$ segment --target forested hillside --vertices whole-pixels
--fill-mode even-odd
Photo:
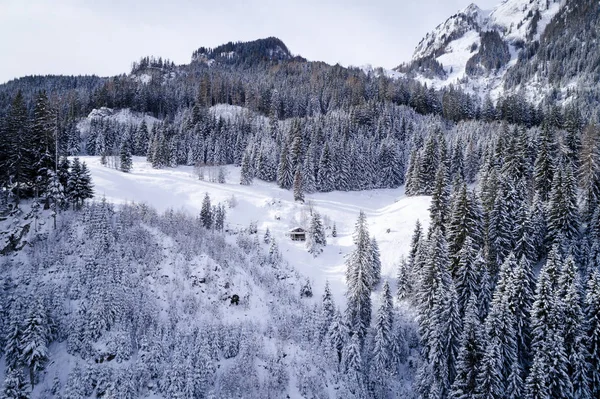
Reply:
[[[277,37],[197,49],[186,66],[156,56],[133,62],[131,73],[112,77],[24,77],[0,86],[0,373],[3,397],[302,398],[600,398],[600,147],[593,44],[597,28],[598,5],[587,1],[555,2],[508,0],[487,16],[472,6],[435,30],[450,36],[428,36],[417,49],[418,57],[399,74],[312,62],[294,54]],[[160,214],[147,204],[112,204],[97,194],[83,155],[96,156],[97,168],[143,180],[152,176],[135,173],[134,156],[152,171],[187,166],[196,181],[208,171],[211,183],[226,184],[226,168],[239,168],[235,184],[251,197],[253,185],[265,185],[290,195],[307,216],[307,252],[317,261],[338,229],[327,230],[310,196],[351,209],[357,219],[353,232],[345,232],[350,252],[333,254],[343,266],[345,300],[335,303],[328,283],[320,293],[291,263],[292,252],[281,251],[269,230],[258,232],[257,225],[227,227],[227,214],[236,201],[216,204],[206,192],[199,215],[170,210]],[[416,224],[409,252],[383,268],[379,246],[360,203],[338,204],[332,191],[365,191],[374,189],[430,200],[429,220]],[[418,74],[445,75],[438,58],[471,31],[481,35],[464,66],[472,77],[501,73],[506,91],[494,101],[464,85],[425,85]],[[534,80],[557,85],[542,98],[525,93]],[[518,7],[520,25],[506,18]],[[389,237],[405,226],[388,226]],[[396,266],[397,276],[381,272]]]

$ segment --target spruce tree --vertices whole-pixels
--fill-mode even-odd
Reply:
[[[302,174],[300,168],[297,168],[295,173],[293,186],[294,200],[295,201],[300,202],[304,202],[304,190],[303,179]]]
[[[355,247],[346,260],[347,303],[346,316],[349,328],[356,333],[362,342],[365,337],[371,321],[371,291],[374,281],[373,271],[372,250],[365,214],[361,211],[355,226],[354,238],[354,243]]]
[[[378,385],[383,385],[387,378],[389,377],[392,366],[391,362],[392,356],[391,352],[392,348],[393,310],[393,304],[388,281],[384,283],[381,299],[381,304],[377,313],[375,325],[375,331],[373,351],[373,368],[374,374],[372,377]]]
[[[208,193],[205,193],[205,197],[204,197],[200,214],[200,219],[203,227],[207,229],[211,229],[213,225],[213,215],[211,207],[211,202]]]
[[[323,248],[327,245],[325,231],[321,219],[319,212],[313,211],[311,218],[310,227],[309,227],[307,244],[308,250],[314,257],[318,256],[319,254],[323,252]]]
[[[588,364],[589,355],[587,351],[583,311],[581,305],[583,303],[582,292],[582,288],[580,285],[579,272],[573,259],[570,255],[566,260],[560,272],[558,286],[560,290],[560,294],[563,304],[563,322],[561,327],[563,331],[565,350],[568,361],[567,374],[570,376],[573,387],[573,394],[578,398],[590,398],[591,394],[589,388],[589,362]]]
[[[127,173],[131,171],[132,167],[132,161],[133,163],[132,156],[131,148],[129,140],[125,139],[121,144],[120,155],[120,167],[121,171]]]
[[[587,126],[584,131],[583,137],[583,141],[581,149],[581,159],[578,177],[582,195],[582,207],[581,205],[583,220],[588,221],[592,218],[593,214],[598,207],[600,200],[600,130],[597,126],[592,124]]]
[[[477,305],[477,297],[472,294],[467,302],[466,307],[463,324],[463,329],[461,337],[456,366],[457,374],[451,388],[450,395],[451,399],[465,399],[474,398],[477,390],[477,373],[482,359],[484,342],[482,342],[481,332],[481,322]]]
[[[1,393],[2,398],[9,399],[29,399],[29,390],[25,380],[21,369],[9,369],[6,374],[3,387]]]
[[[289,152],[287,145],[284,145],[281,150],[279,163],[277,173],[277,182],[280,188],[288,189],[292,187],[294,179],[294,171]]]
[[[317,184],[315,176],[315,166],[312,154],[312,148],[309,148],[305,156],[304,161],[302,167],[302,179],[304,191],[307,193],[314,193],[317,189]]]
[[[436,174],[434,190],[433,189],[431,204],[429,209],[431,222],[430,229],[440,228],[444,234],[449,215],[449,189],[446,177],[447,172],[442,164]]]
[[[42,302],[38,300],[33,306],[24,324],[24,329],[22,338],[23,352],[23,357],[25,365],[29,368],[30,379],[30,383],[33,389],[35,382],[35,378],[38,372],[43,369],[48,359],[48,323],[45,309],[43,307]]]
[[[329,283],[330,282],[326,281],[323,295],[322,300],[322,309],[320,323],[318,327],[319,329],[319,341],[321,344],[326,337],[335,317],[335,306],[331,292]]]
[[[250,162],[250,154],[246,151],[243,155],[242,159],[241,168],[241,177],[240,184],[243,185],[251,185],[253,180],[253,173],[252,168]]]
[[[589,278],[585,300],[585,319],[586,317],[585,327],[587,347],[589,354],[589,386],[592,397],[599,397],[600,393],[600,271],[596,270],[591,273]]]
[[[317,189],[322,192],[328,192],[333,191],[335,187],[335,183],[333,173],[333,168],[331,155],[328,143],[326,143],[321,155],[318,168],[317,179]]]
[[[32,164],[26,166],[30,181],[34,182],[37,196],[41,195],[48,187],[48,171],[55,170],[56,162],[55,124],[46,93],[42,91],[37,95],[31,127],[29,142],[27,146],[28,156]]]
[[[382,268],[381,262],[379,246],[375,237],[374,236],[371,240],[372,263],[373,273],[373,286],[378,284],[381,278],[381,266]]]
[[[560,239],[561,237],[569,243],[577,239],[579,234],[579,223],[577,205],[577,197],[573,179],[569,167],[564,172],[561,167],[554,176],[548,206],[548,240],[554,244],[561,244]]]
[[[538,153],[534,166],[534,185],[536,192],[540,195],[540,199],[544,201],[548,200],[554,176],[554,154],[553,150],[554,142],[554,134],[551,128],[545,127],[540,138]]]

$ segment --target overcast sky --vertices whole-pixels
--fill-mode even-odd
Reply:
[[[180,64],[189,62],[193,50],[201,46],[212,47],[231,41],[246,41],[275,35],[284,41],[292,53],[314,60],[358,66],[367,64],[391,68],[410,58],[417,43],[426,33],[457,11],[467,6],[472,0],[215,0],[144,0],[0,0],[0,83],[16,77],[33,74],[93,74],[105,76],[128,72],[132,62],[146,55],[162,56]],[[479,0],[476,4],[485,9],[492,7],[501,0]]]

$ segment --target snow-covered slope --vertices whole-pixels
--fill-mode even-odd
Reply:
[[[269,229],[277,241],[285,259],[301,273],[310,278],[316,292],[323,292],[325,281],[329,280],[338,303],[343,303],[345,265],[345,255],[353,248],[352,236],[354,224],[361,209],[365,211],[369,224],[370,232],[379,242],[382,259],[382,275],[394,281],[400,257],[408,253],[412,233],[417,219],[428,226],[428,210],[430,201],[428,197],[405,197],[403,188],[360,192],[342,192],[306,194],[306,206],[293,201],[293,192],[279,188],[274,184],[255,180],[251,186],[239,185],[239,168],[227,166],[227,184],[211,183],[197,178],[192,167],[181,166],[176,168],[154,169],[142,158],[135,158],[132,172],[128,174],[102,166],[99,157],[82,157],[90,168],[97,198],[104,196],[111,202],[146,202],[161,212],[171,208],[177,210],[182,209],[193,214],[199,214],[205,193],[208,192],[213,202],[226,202],[235,197],[237,205],[228,210],[226,221],[229,229],[244,229],[252,222],[256,222],[261,236]],[[307,225],[309,205],[318,210],[325,220],[328,244],[323,253],[316,258],[309,254],[304,243],[291,241],[286,235],[291,228]],[[337,237],[331,237],[333,222],[337,228]]]
[[[130,125],[138,125],[145,121],[149,129],[159,120],[149,115],[133,111],[129,109],[120,109],[116,110],[108,107],[100,107],[102,108],[92,110],[88,116],[80,121],[77,125],[81,135],[84,136],[89,132],[92,122],[93,121],[102,119],[121,124]]]
[[[428,76],[413,68],[412,71],[418,80],[436,88],[440,88],[452,84],[461,86],[468,91],[482,96],[488,93],[497,98],[503,91],[503,78],[507,70],[515,64],[520,51],[526,43],[538,40],[549,22],[558,12],[565,2],[564,0],[505,0],[492,10],[485,11],[473,4],[454,15],[425,36],[416,48],[411,62],[414,65],[425,59],[433,59],[443,66],[444,73],[434,77]],[[508,62],[495,62],[493,68],[478,69],[476,74],[470,70],[468,63],[475,56],[496,57],[497,49],[492,50],[481,40],[486,32],[497,32],[505,47],[506,51],[510,56]],[[399,67],[400,70],[411,69],[410,64]]]

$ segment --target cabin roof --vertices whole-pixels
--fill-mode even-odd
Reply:
[[[289,231],[292,233],[305,233],[305,230],[304,229],[300,227],[297,227]]]

